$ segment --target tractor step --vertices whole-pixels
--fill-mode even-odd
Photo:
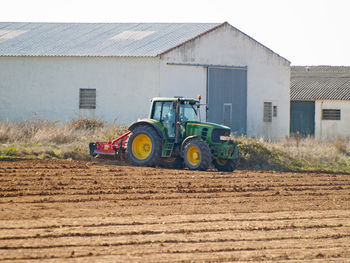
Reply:
[[[167,142],[163,141],[163,144],[162,157],[171,157],[174,146],[174,143],[171,142]]]

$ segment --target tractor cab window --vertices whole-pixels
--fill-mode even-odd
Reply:
[[[162,102],[156,102],[153,109],[153,113],[152,116],[153,114],[152,118],[159,121],[161,120],[162,104]]]
[[[174,138],[175,136],[175,122],[176,108],[174,103],[172,102],[156,102],[154,106],[153,111],[152,118],[162,122],[167,133],[169,138]]]
[[[197,112],[194,106],[195,105],[193,105],[186,103],[185,104],[181,104],[180,109],[180,121],[183,122],[192,121],[196,121],[197,119]]]
[[[179,102],[175,101],[156,101],[153,107],[152,118],[159,121],[163,124],[164,128],[167,133],[168,137],[171,139],[175,138],[176,126],[175,127],[176,119],[176,108]],[[189,121],[198,121],[196,107],[194,103],[191,103],[187,101],[181,101],[180,103],[179,120],[181,124],[180,131],[181,136],[183,136],[185,132],[185,123]]]

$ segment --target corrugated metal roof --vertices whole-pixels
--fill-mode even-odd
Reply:
[[[34,23],[0,22],[0,56],[156,56],[218,27],[224,24],[214,23]]]
[[[246,34],[226,22],[222,23],[38,23],[0,22],[0,56],[118,56],[131,56],[136,57],[160,55],[170,51],[219,27],[227,25],[246,37],[254,41],[271,54],[275,55],[289,64],[289,61]]]
[[[293,66],[291,69],[291,85],[290,94],[291,100],[303,100],[307,101],[324,100],[350,100],[350,67],[338,66]]]

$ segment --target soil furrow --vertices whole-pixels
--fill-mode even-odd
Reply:
[[[248,218],[246,219],[233,219],[231,218],[207,220],[208,219],[203,219],[178,221],[166,222],[167,225],[178,225],[189,224],[196,225],[206,223],[212,224],[213,223],[221,224],[222,223],[233,223],[231,222],[240,223],[244,222],[247,223],[252,224],[273,222],[274,225],[281,222],[289,224],[296,223],[294,222],[306,224],[314,221],[321,222],[329,221],[342,223],[345,222],[350,222],[350,217],[338,216],[327,216],[317,217],[311,216],[309,217],[292,217],[288,218],[280,217],[273,218],[253,219]],[[150,222],[136,222],[132,222],[116,223],[107,223],[87,224],[83,222],[78,224],[66,224],[56,225],[34,226],[30,226],[26,227],[22,226],[8,227],[0,227],[0,231],[3,230],[18,230],[17,232],[21,230],[55,229],[57,228],[61,229],[66,228],[74,228],[81,227],[79,228],[102,227],[109,227],[132,226],[144,226],[165,224],[165,222],[156,221],[156,222],[148,221]]]

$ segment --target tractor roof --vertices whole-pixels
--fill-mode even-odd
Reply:
[[[195,103],[199,102],[199,100],[197,99],[190,98],[174,97],[156,97],[151,100],[153,101],[172,101],[170,102],[177,101],[187,101]]]

